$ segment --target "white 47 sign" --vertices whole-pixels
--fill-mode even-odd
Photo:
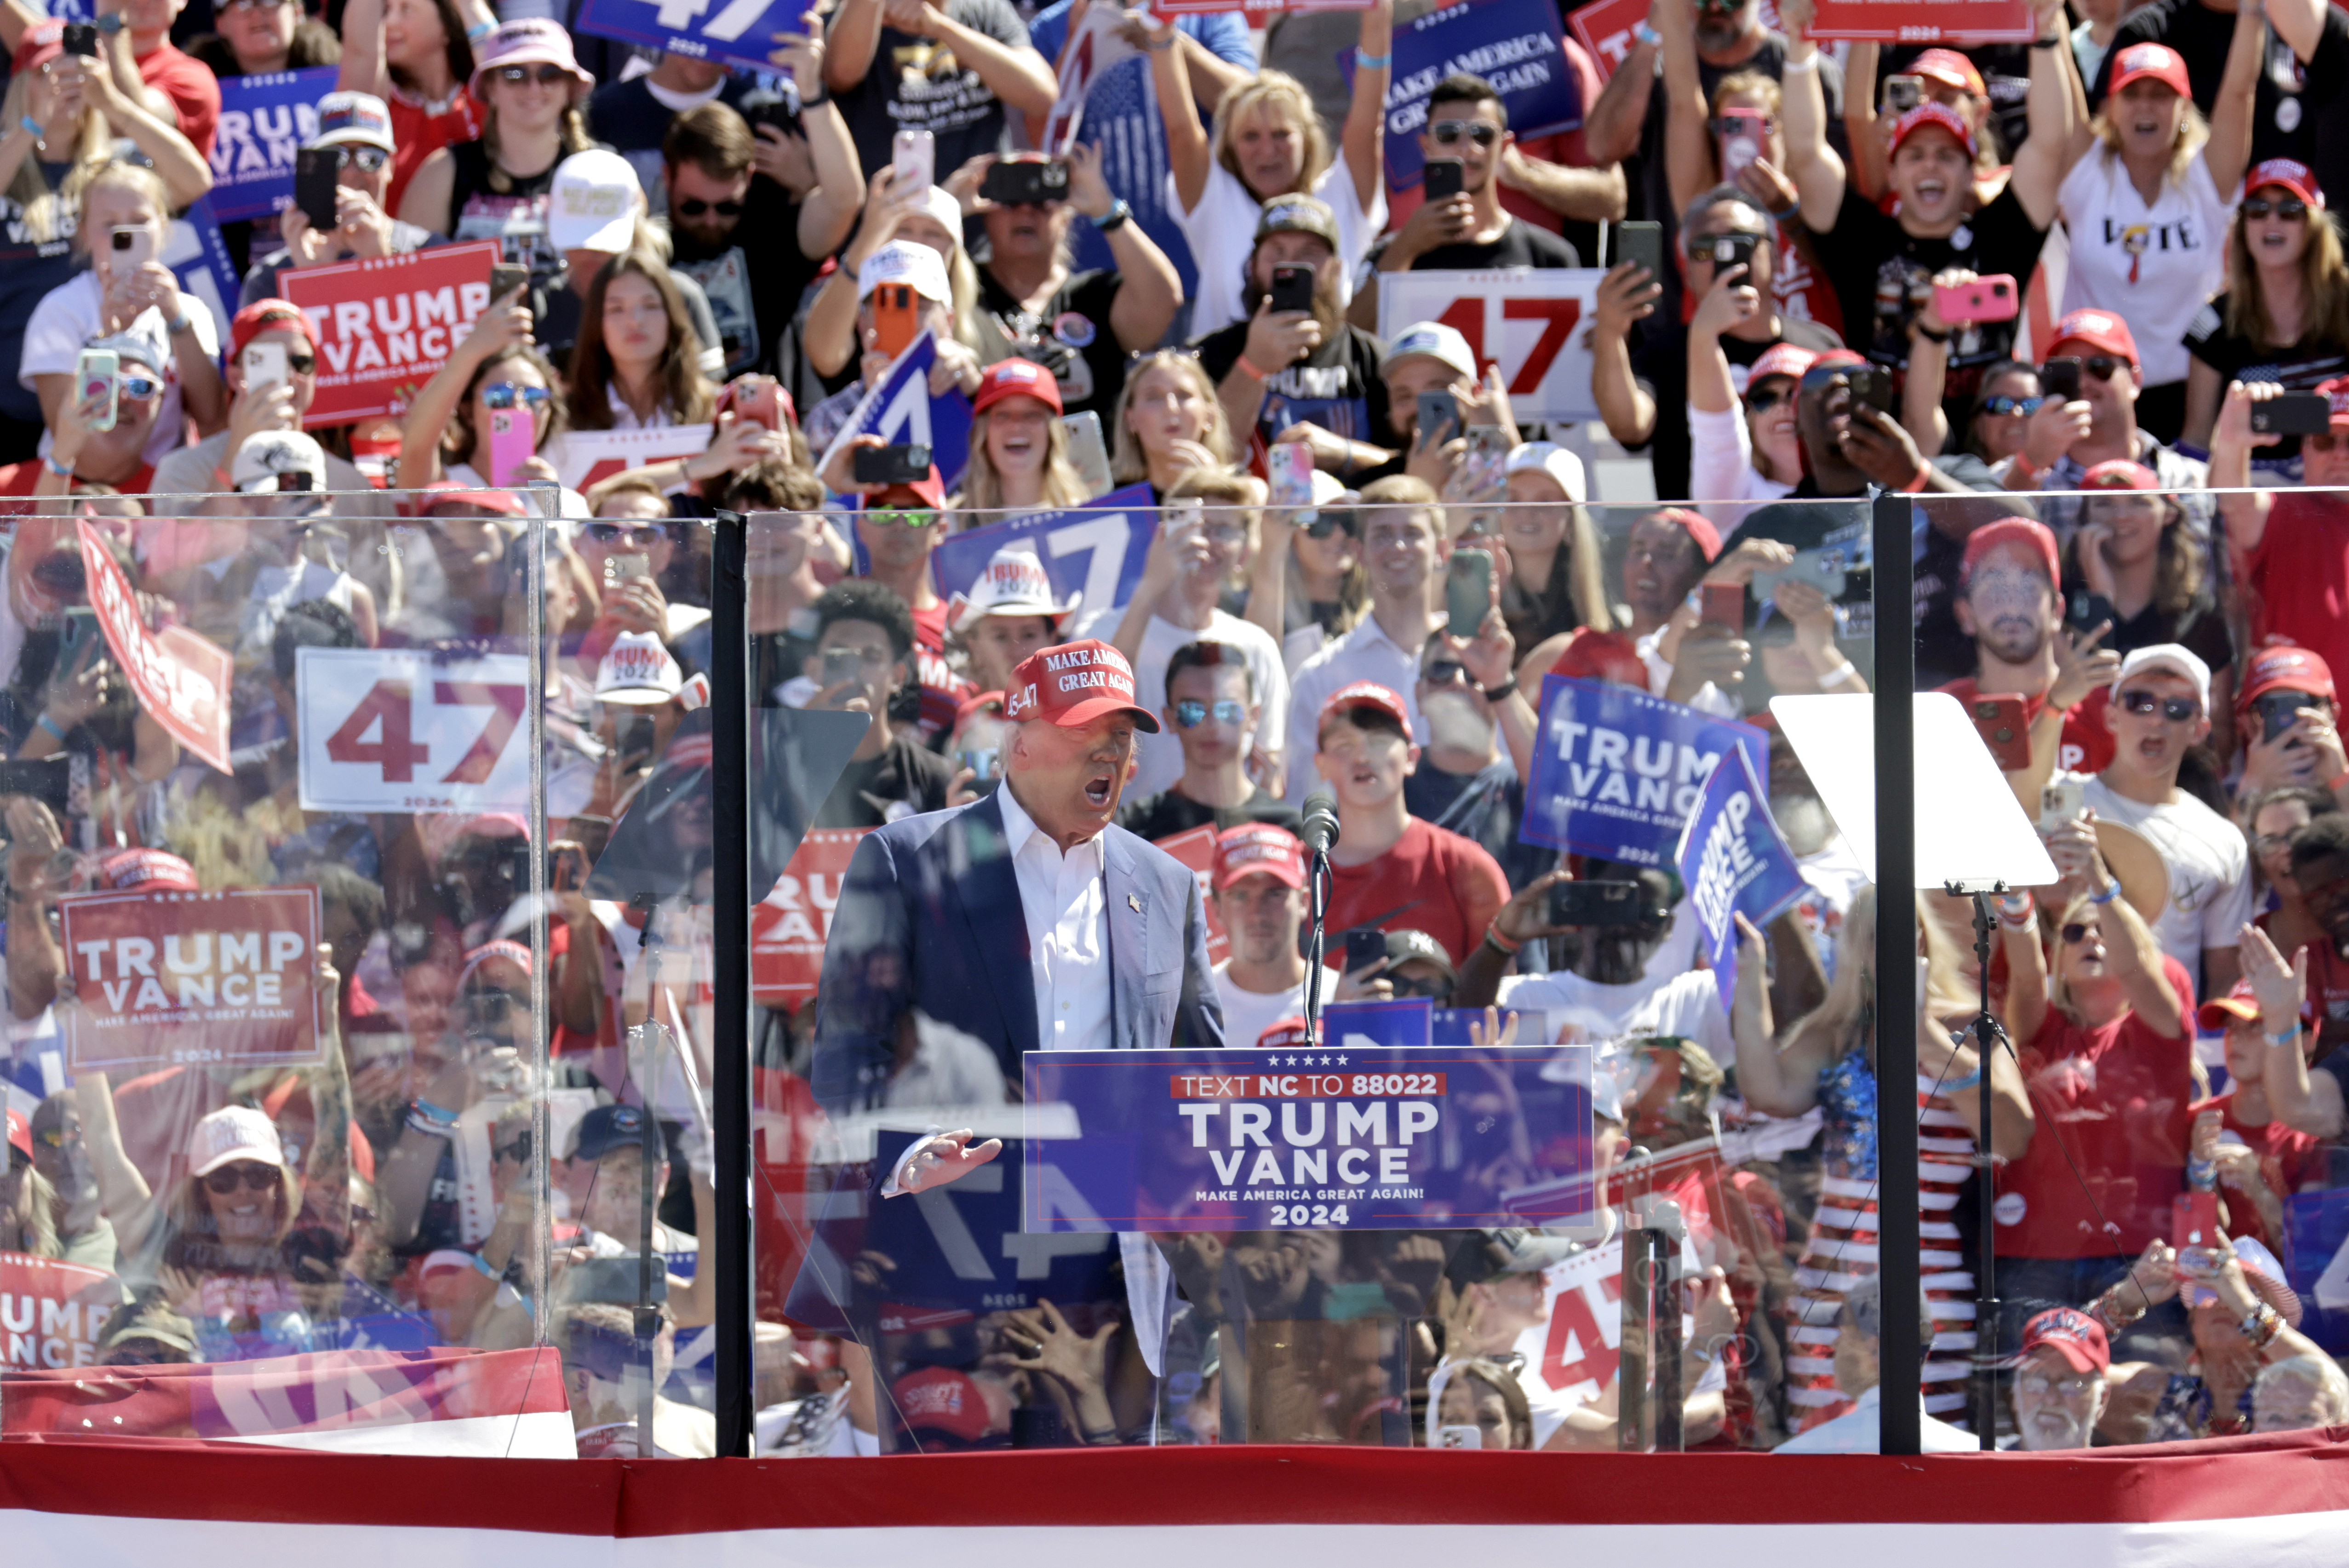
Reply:
[[[300,803],[305,810],[353,811],[523,810],[528,807],[528,740],[518,740],[528,700],[528,659],[517,655],[441,661],[426,653],[398,650],[302,648],[296,654]]]
[[[1433,320],[1453,326],[1465,337],[1481,371],[1497,364],[1510,396],[1513,413],[1521,420],[1575,422],[1599,418],[1591,391],[1592,357],[1584,342],[1602,269],[1485,271],[1413,271],[1380,275],[1379,333],[1389,341],[1413,324]]]

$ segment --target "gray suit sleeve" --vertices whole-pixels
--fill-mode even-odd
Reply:
[[[1181,995],[1172,1047],[1186,1049],[1220,1049],[1226,1044],[1218,993],[1207,954],[1208,932],[1196,877],[1185,872],[1181,879],[1186,890],[1185,935],[1185,958]]]
[[[893,1065],[897,1025],[911,1004],[914,963],[910,918],[891,841],[876,831],[860,841],[843,880],[824,950],[817,998],[818,1013],[811,1068],[812,1088],[819,1103],[834,1114],[879,1105]]]

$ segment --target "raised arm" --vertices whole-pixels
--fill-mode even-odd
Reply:
[[[1637,151],[1652,92],[1662,33],[1653,21],[1657,7],[1651,6],[1651,18],[1640,24],[1626,55],[1609,77],[1596,103],[1588,109],[1583,129],[1586,152],[1595,162],[1619,162]]]
[[[1111,306],[1110,325],[1121,346],[1130,353],[1145,351],[1161,342],[1184,298],[1180,279],[1172,263],[1137,222],[1126,220],[1104,232],[1121,284]],[[1115,200],[1102,170],[1102,154],[1100,146],[1080,140],[1069,149],[1070,202],[1083,218],[1097,224],[1110,214]]]
[[[1187,213],[1198,208],[1211,170],[1211,140],[1193,107],[1194,93],[1185,50],[1171,46],[1178,33],[1170,18],[1150,35],[1149,58],[1169,163],[1181,211]]]
[[[2331,1141],[2348,1130],[2340,1079],[2331,1073],[2310,1073],[2302,1036],[2307,985],[2307,953],[2299,948],[2288,965],[2266,934],[2247,922],[2240,931],[2240,948],[2243,969],[2261,1007],[2262,1029],[2268,1041],[2262,1083],[2277,1118],[2297,1131]]]
[[[2088,891],[2097,932],[2106,950],[2108,965],[2137,1016],[2158,1035],[2176,1039],[2187,1034],[2189,1023],[2183,1006],[2166,976],[2161,948],[2143,919],[2121,894],[2120,885],[2106,866],[2095,838],[2093,811],[2060,826],[2048,836],[2049,851],[2065,877],[2082,876]]]
[[[1695,198],[1718,181],[1717,161],[1710,129],[1711,106],[1702,88],[1693,40],[1693,14],[1689,0],[1660,0],[1659,10],[1670,5],[1675,20],[1661,28],[1664,38],[1660,47],[1664,102],[1663,131],[1667,177],[1673,212],[1685,212]]]
[[[1058,84],[1051,67],[1024,38],[1015,45],[955,20],[938,0],[920,0],[918,31],[951,48],[957,61],[970,69],[1008,108],[1040,116],[1049,113],[1057,98]]]
[[[1340,144],[1351,175],[1359,205],[1365,213],[1376,204],[1383,180],[1383,132],[1384,110],[1391,74],[1393,0],[1374,0],[1362,15],[1350,104],[1340,131]],[[1347,257],[1350,267],[1358,258]]]
[[[2251,449],[2275,445],[2281,437],[2254,434],[2250,428],[2251,405],[2282,395],[2283,387],[2275,382],[2230,383],[2212,433],[2207,483],[2218,495],[2219,507],[2238,582],[2242,580],[2251,556],[2259,550],[2271,512],[2271,491],[2251,490]]]
[[[515,302],[486,310],[464,340],[419,393],[403,427],[399,472],[404,488],[419,489],[443,477],[440,437],[452,422],[474,371],[494,353],[512,344],[526,340],[533,325],[528,307]]]
[[[2059,39],[2055,46],[2029,49],[2028,132],[2023,146],[2014,153],[2010,186],[2033,225],[2044,229],[2054,222],[2058,194],[2064,175],[2087,150],[2093,133],[2077,112],[2085,100],[2065,31],[2064,0],[2044,0],[2036,8],[2040,39]]]
[[[84,1146],[89,1156],[102,1211],[115,1229],[120,1259],[143,1258],[159,1237],[158,1229],[162,1220],[161,1206],[137,1166],[125,1150],[109,1080],[104,1072],[84,1071],[77,1074],[77,1099],[81,1117]],[[64,1005],[78,1005],[69,999]]]
[[[2036,921],[2026,901],[2002,901],[1999,935],[2008,964],[2008,979],[2002,1018],[2011,1039],[2020,1047],[2036,1038],[2049,1010],[2048,970]],[[2019,902],[2022,905],[2020,915],[2013,913]]]
[[[1788,166],[1785,171],[1801,195],[1801,218],[1816,233],[1831,232],[1837,222],[1846,191],[1847,170],[1840,157],[1826,141],[1826,108],[1819,80],[1819,51],[1802,33],[1813,15],[1813,0],[1782,0],[1780,14],[1789,37],[1782,79],[1781,119]]]
[[[1855,189],[1873,200],[1889,188],[1889,163],[1877,107],[1879,47],[1874,41],[1853,42],[1845,65],[1843,119],[1852,161],[1850,175]]]
[[[843,93],[853,90],[866,79],[874,66],[884,19],[885,0],[844,0],[833,15],[827,35],[827,49],[824,61],[824,78],[832,92]]]
[[[89,101],[104,114],[114,129],[132,141],[147,157],[164,183],[172,209],[182,210],[210,191],[213,180],[210,165],[175,125],[150,109],[142,96],[119,92],[108,72],[96,71],[85,74]]]
[[[2209,116],[2209,137],[2201,155],[2222,202],[2232,198],[2245,175],[2253,133],[2252,124],[2257,81],[2266,36],[2266,22],[2261,5],[2246,4],[2239,7],[2222,78]]]
[[[836,104],[823,95],[826,45],[818,28],[812,26],[798,40],[784,44],[770,56],[771,63],[792,75],[803,102],[821,97],[826,98],[815,110],[802,110],[800,119],[816,183],[802,201],[796,236],[803,257],[819,258],[833,253],[847,237],[865,199],[865,186],[854,142]],[[760,149],[781,150],[782,133],[777,129],[761,126]]]

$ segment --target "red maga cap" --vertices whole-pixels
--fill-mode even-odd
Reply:
[[[1977,67],[1965,55],[1951,49],[1936,47],[1922,51],[1909,66],[1909,73],[1984,98],[1988,97],[1985,83]]]
[[[2132,460],[2117,459],[2098,463],[2085,471],[2078,487],[2082,490],[2117,490],[2153,491],[2161,488],[2158,476],[2149,469]]]
[[[2018,1359],[2044,1346],[2056,1350],[2076,1373],[2104,1372],[2110,1367],[2110,1351],[2105,1327],[2085,1313],[2070,1307],[2058,1307],[2037,1315],[2025,1325]]]
[[[2118,315],[2106,311],[2085,308],[2067,313],[2058,324],[2046,356],[2051,358],[2060,356],[2067,344],[2075,343],[2126,359],[2133,367],[2139,363],[2137,348],[2128,324]]]
[[[1771,377],[1789,377],[1798,378],[1815,364],[1819,356],[1817,352],[1789,342],[1778,342],[1766,348],[1749,368],[1747,381],[1748,388]]]
[[[1957,111],[1937,102],[1927,101],[1908,111],[1894,125],[1890,146],[1894,153],[1911,136],[1925,129],[1939,129],[1952,137],[1971,157],[1977,153],[1978,145],[1972,128]]]
[[[1708,565],[1717,561],[1723,547],[1718,529],[1712,521],[1694,511],[1678,507],[1665,507],[1656,511],[1655,516],[1681,527],[1697,546]]]
[[[98,879],[106,888],[116,891],[144,890],[201,891],[201,884],[190,863],[176,855],[152,849],[130,849],[115,851],[100,859],[98,865]]]
[[[1391,688],[1372,681],[1357,681],[1341,687],[1324,702],[1317,721],[1317,740],[1332,717],[1360,707],[1370,707],[1389,715],[1400,725],[1408,738],[1413,732],[1408,709],[1402,697]]]
[[[2328,397],[2330,405],[2330,423],[2336,428],[2349,423],[2349,375],[2333,378],[2317,386],[2313,390]]]
[[[317,339],[312,320],[297,306],[288,301],[274,297],[258,300],[238,311],[231,322],[231,356],[240,356],[246,346],[256,336],[264,332],[283,329],[295,334],[310,345],[315,355]]]
[[[1311,1048],[1316,1043],[1309,1025],[1302,1016],[1290,1016],[1275,1022],[1261,1033],[1255,1044],[1261,1049]]]
[[[986,1436],[990,1419],[983,1391],[969,1376],[951,1368],[932,1366],[908,1374],[893,1384],[891,1393],[904,1422],[909,1429],[938,1430],[963,1441],[975,1441]]]
[[[2239,710],[2245,710],[2263,694],[2276,690],[2294,690],[2326,699],[2335,698],[2335,687],[2327,663],[2313,651],[2291,644],[2274,644],[2258,649],[2248,664],[2235,703]]]
[[[2133,45],[2120,50],[2113,59],[2107,98],[2118,94],[2131,82],[2144,78],[2156,79],[2169,87],[2183,98],[2193,96],[2187,66],[2181,55],[2165,45],[2148,42]]]
[[[1970,579],[1981,559],[1994,549],[2009,544],[2025,551],[2043,567],[2051,586],[2061,582],[2060,553],[2054,535],[2044,525],[2027,518],[2002,518],[1976,528],[1967,539],[1961,562],[1961,584]]]
[[[13,1107],[8,1107],[5,1112],[8,1146],[12,1149],[19,1150],[29,1160],[35,1156],[28,1119],[24,1113]]]
[[[1306,883],[1304,848],[1300,841],[1287,829],[1273,823],[1251,823],[1226,830],[1215,841],[1212,888],[1220,893],[1246,876],[1266,873],[1291,889],[1302,889]]]
[[[1160,733],[1160,721],[1137,701],[1133,670],[1124,655],[1112,645],[1096,640],[1086,640],[1039,650],[1015,668],[1006,692],[1005,718],[1018,723],[1040,718],[1062,727],[1081,727],[1104,716],[1122,711],[1131,715],[1139,729],[1151,734]]]
[[[2270,159],[2254,166],[2245,177],[2243,194],[2247,196],[2263,186],[2276,186],[2288,190],[2313,208],[2323,210],[2325,205],[2324,195],[2314,173],[2309,167],[2293,159]]]
[[[1062,413],[1062,399],[1054,376],[1043,367],[1027,360],[1015,358],[996,362],[982,372],[981,386],[972,401],[972,415],[982,414],[997,403],[1014,396],[1028,396],[1045,405],[1055,416]]]

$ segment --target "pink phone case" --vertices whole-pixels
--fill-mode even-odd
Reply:
[[[534,454],[535,423],[527,409],[497,409],[490,413],[490,480],[493,486],[507,487],[515,482],[516,469]]]

